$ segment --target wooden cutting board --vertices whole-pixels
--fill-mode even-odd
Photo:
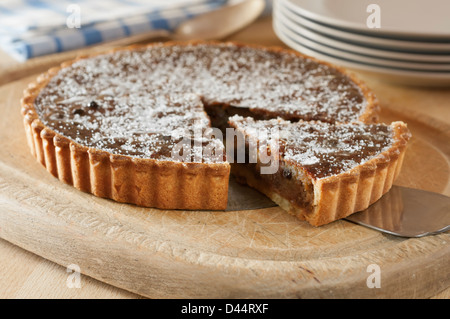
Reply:
[[[369,298],[373,297],[394,298],[427,298],[450,287],[450,233],[416,239],[407,239],[390,236],[344,221],[339,221],[317,228],[296,219],[277,207],[223,212],[159,210],[118,203],[81,192],[52,177],[31,155],[27,147],[19,110],[19,103],[24,87],[37,75],[31,75],[0,88],[0,237],[65,267],[72,264],[79,266],[82,273],[115,286],[152,298]],[[382,119],[387,122],[401,120],[407,122],[413,134],[402,172],[395,184],[429,190],[450,195],[450,125],[411,112],[397,111],[388,103],[383,108]],[[367,282],[372,274],[371,265],[378,265],[381,288],[369,288]]]

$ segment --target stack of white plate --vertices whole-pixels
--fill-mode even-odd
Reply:
[[[434,86],[450,85],[450,0],[376,0],[276,0],[273,7],[273,21],[275,33],[287,45],[304,54],[348,68],[372,72],[383,75],[384,79],[407,84]]]

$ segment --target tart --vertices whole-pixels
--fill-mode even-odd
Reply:
[[[22,100],[22,111],[28,143],[32,153],[51,174],[68,184],[97,196],[142,206],[169,209],[192,209],[221,210],[226,209],[230,164],[225,155],[223,144],[211,127],[217,127],[225,131],[231,116],[249,116],[259,121],[279,118],[289,122],[312,121],[334,125],[353,122],[376,123],[379,109],[375,96],[362,82],[342,69],[289,50],[231,43],[207,42],[170,42],[141,46],[127,47],[95,55],[81,57],[51,69],[29,85]]]
[[[405,123],[396,121],[390,125],[357,123],[337,124],[301,121],[294,123],[282,119],[256,120],[235,115],[228,121],[244,138],[239,150],[246,153],[247,162],[233,164],[232,171],[237,178],[265,194],[286,211],[315,226],[319,226],[344,217],[367,208],[389,190],[400,171],[410,133]]]

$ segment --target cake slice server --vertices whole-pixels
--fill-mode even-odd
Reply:
[[[345,220],[374,229],[389,234],[402,237],[421,237],[441,233],[450,230],[450,197],[440,194],[423,190],[416,189],[399,186],[393,186],[390,191],[383,196],[376,202],[363,211],[355,213],[345,218]]]

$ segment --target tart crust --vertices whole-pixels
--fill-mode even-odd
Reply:
[[[166,209],[210,210],[222,210],[227,207],[228,187],[230,164],[226,162],[220,163],[186,163],[118,155],[81,145],[47,127],[40,119],[33,103],[41,91],[59,71],[79,60],[117,51],[142,49],[153,45],[134,45],[86,56],[80,56],[51,69],[41,75],[28,86],[21,101],[21,109],[28,145],[32,154],[51,174],[67,184],[71,185],[80,190],[101,197],[142,206]],[[361,208],[379,198],[391,185],[394,175],[398,174],[403,153],[395,151],[388,155],[396,160],[389,162],[378,160],[368,169],[364,169],[358,174],[350,172],[341,179],[327,179],[319,182],[314,186],[317,193],[317,212],[306,219],[316,226],[344,216],[338,208],[347,207]],[[276,52],[286,52],[324,64],[345,74],[359,87],[366,100],[366,106],[358,119],[365,123],[374,123],[378,121],[379,104],[375,96],[363,82],[345,70],[294,51],[275,47],[230,43],[237,46],[248,47]],[[169,42],[156,45],[216,44],[221,42],[188,41],[190,42]],[[281,200],[276,200],[281,207],[302,218],[302,214]],[[345,190],[350,190],[356,195],[348,195]],[[331,198],[326,203],[320,198]],[[369,192],[369,183],[373,189]],[[357,185],[368,185],[363,187]]]

